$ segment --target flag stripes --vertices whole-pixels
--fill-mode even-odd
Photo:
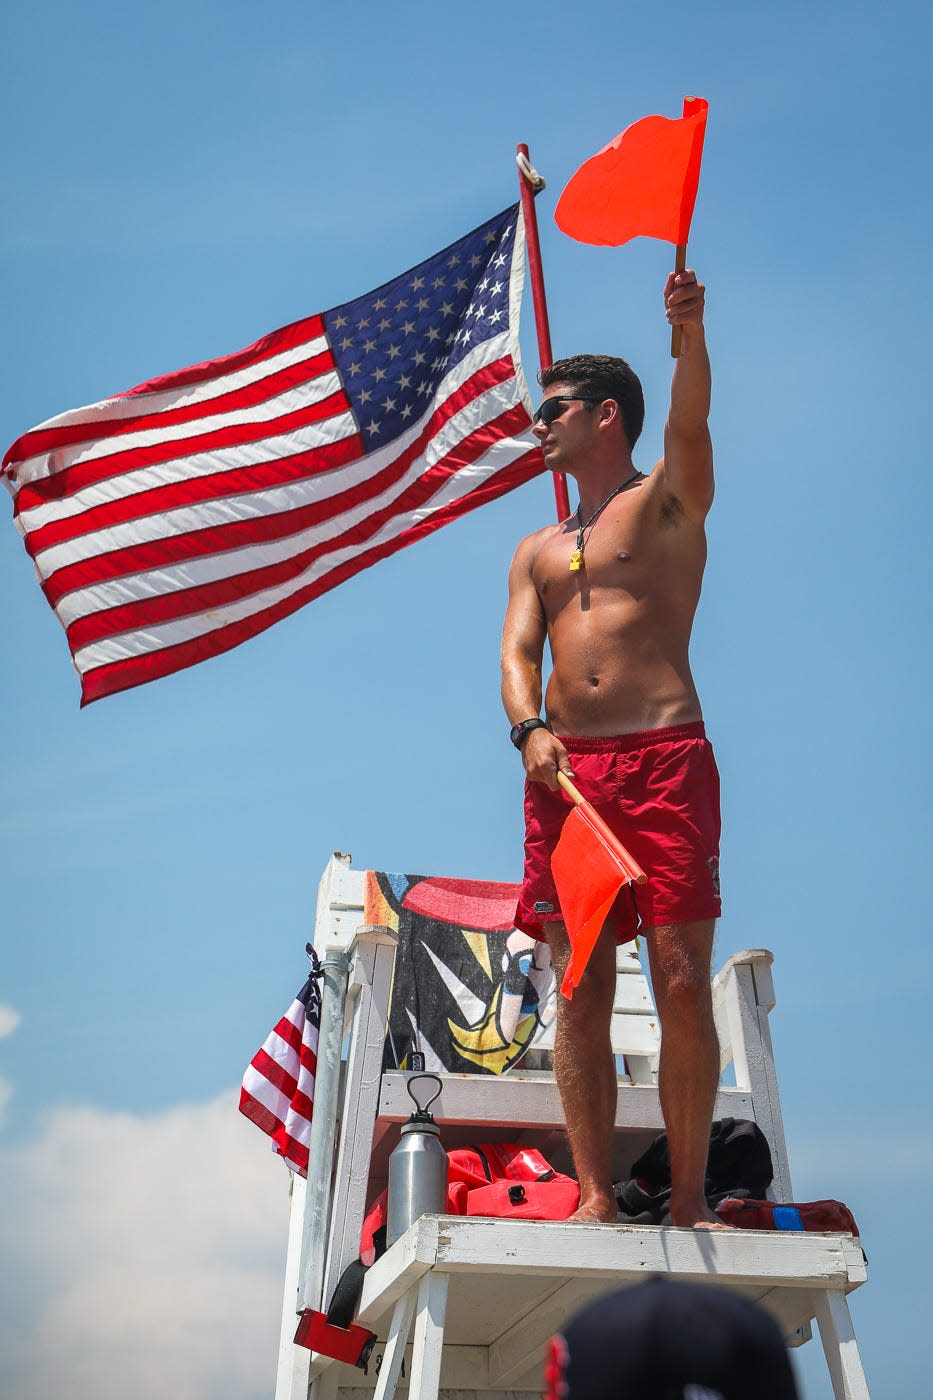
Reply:
[[[312,963],[311,975],[289,1008],[252,1059],[243,1076],[239,1106],[241,1112],[272,1138],[274,1149],[292,1170],[306,1176],[320,1024],[320,963],[310,943],[306,948]]]
[[[544,466],[531,433],[528,396],[518,356],[517,327],[523,276],[523,234],[514,207],[369,296],[275,332],[242,351],[149,382],[116,398],[56,418],[21,437],[4,458],[4,478],[14,498],[14,515],[49,602],[65,629],[82,685],[82,703],[172,672],[237,645],[374,562],[539,473]]]

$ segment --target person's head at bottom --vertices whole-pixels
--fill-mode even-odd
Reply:
[[[778,1326],[766,1311],[725,1287],[656,1278],[607,1294],[583,1309],[549,1342],[545,1368],[545,1400],[799,1400],[791,1364]]]

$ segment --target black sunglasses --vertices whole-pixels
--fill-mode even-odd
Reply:
[[[602,401],[591,396],[573,395],[551,396],[543,401],[533,415],[532,423],[540,422],[549,427],[563,412],[563,404],[570,401],[581,401],[591,403],[597,403]]]

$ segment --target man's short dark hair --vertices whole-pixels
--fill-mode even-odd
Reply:
[[[619,357],[600,355],[583,354],[556,361],[538,375],[541,386],[546,389],[558,383],[565,383],[571,386],[574,393],[601,401],[611,398],[618,403],[629,447],[633,449],[642,430],[645,412],[643,391],[639,378],[627,363]]]

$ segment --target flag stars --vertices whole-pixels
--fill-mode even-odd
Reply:
[[[431,341],[435,341],[440,337],[440,332],[437,328],[432,326],[427,330],[427,339]]]
[[[384,317],[379,320],[378,327],[379,331],[384,331],[390,327],[391,323],[390,319]]]
[[[340,340],[340,348],[343,350],[347,350],[352,346],[353,342],[352,337],[346,336]]]
[[[364,353],[370,353],[376,348],[376,341],[372,339],[368,339],[364,342],[363,347]]]
[[[493,285],[490,290],[492,295],[498,295],[501,291],[504,284],[500,281],[496,281]]]
[[[360,366],[359,362],[353,362],[348,367],[348,371],[351,376],[357,376],[360,372]]]
[[[375,381],[379,382],[386,378],[387,371],[381,367],[379,367],[375,370],[374,377]]]
[[[335,318],[334,325],[335,329],[341,329],[348,324],[348,317],[344,314],[342,314]]]
[[[503,267],[507,261],[506,254],[501,253],[493,260],[493,265],[496,267]]]
[[[397,312],[408,308],[408,301],[403,298],[397,302],[395,308]]]
[[[411,387],[411,380],[409,376],[403,374],[399,380],[399,386],[403,391]]]
[[[388,396],[383,402],[383,406],[387,411],[396,409],[396,400]]]
[[[426,309],[431,305],[428,299],[421,297],[416,304],[416,308],[418,311],[422,311]]]
[[[373,310],[384,310],[387,306],[387,298],[381,297],[374,302]]]
[[[499,309],[495,309],[490,316],[490,323],[495,324],[502,318],[503,312]]]
[[[444,278],[439,276],[432,280],[432,287],[436,290],[445,285]]]
[[[482,259],[479,255],[475,254],[470,257],[469,261],[470,267],[474,269],[482,264]]]
[[[416,367],[420,367],[426,360],[426,355],[422,352],[416,351],[412,361]]]
[[[415,329],[415,323],[411,321],[405,321],[402,327],[403,334],[410,335],[414,333]]]
[[[367,390],[362,390],[359,396],[360,403],[363,404],[370,402],[373,396],[371,391]]]
[[[367,329],[370,325],[370,321],[368,317],[364,317],[359,320],[357,328],[359,330]]]
[[[469,284],[467,280],[463,278],[458,278],[455,283],[455,289],[457,292],[461,292],[467,289]]]
[[[446,301],[441,304],[440,310],[443,315],[448,316],[453,314],[453,305]]]
[[[417,291],[422,289],[426,283],[424,277],[416,276],[409,285],[412,291]]]
[[[372,419],[367,426],[367,431],[371,434],[376,434],[379,430],[379,420]]]
[[[460,263],[461,259],[457,254],[453,254],[448,261],[448,266],[452,268],[456,266]]]
[[[411,404],[407,404],[400,410],[400,416],[406,421],[413,411]]]
[[[485,236],[485,243],[488,245],[492,244],[496,242],[497,236],[494,231],[490,230]]]
[[[401,354],[401,349],[397,346],[393,345],[388,347],[388,351],[387,351],[389,358],[394,360],[396,358]]]

